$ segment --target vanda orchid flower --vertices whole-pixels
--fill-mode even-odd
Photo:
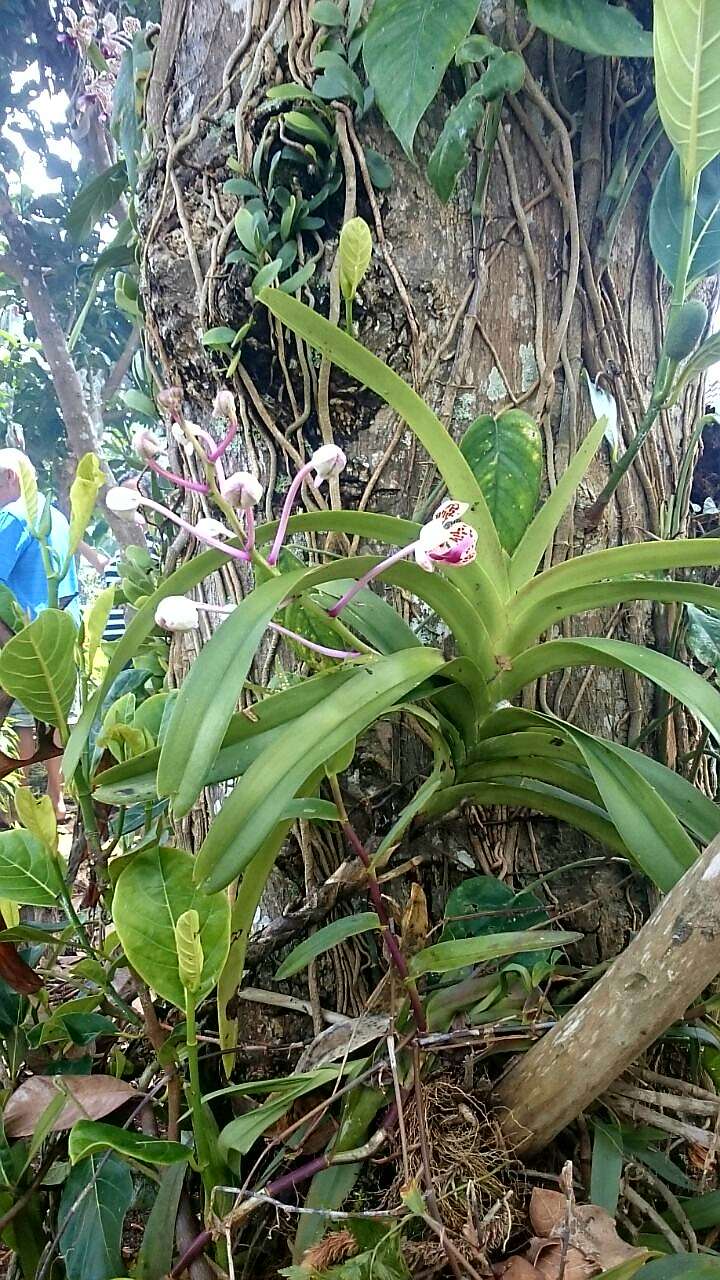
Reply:
[[[157,625],[172,633],[181,633],[195,629],[199,624],[199,612],[219,614],[226,617],[233,612],[236,606],[217,606],[194,601],[184,596],[168,596],[158,604],[155,613],[155,620]],[[348,659],[361,656],[358,651],[353,651],[336,649],[313,642],[277,623],[269,622],[269,628],[279,634],[294,641],[320,655],[340,659]]]
[[[359,578],[327,613],[335,618],[357,593],[393,565],[412,556],[423,569],[432,572],[436,565],[463,566],[475,561],[477,549],[477,531],[459,518],[468,510],[469,504],[450,499],[438,508],[430,521],[423,525],[416,540],[395,552]]]
[[[300,468],[289,487],[282,510],[275,538],[270,552],[267,558],[270,565],[276,564],[285,536],[290,515],[298,492],[304,479],[314,471],[314,486],[319,489],[326,480],[338,476],[347,465],[347,458],[343,450],[334,445],[325,445],[315,450],[309,462]]]
[[[119,486],[108,489],[105,499],[106,506],[110,511],[119,516],[129,518],[136,514],[141,507],[155,511],[164,518],[170,520],[203,544],[222,551],[231,558],[246,562],[250,559],[253,547],[254,529],[253,514],[249,508],[245,507],[246,527],[246,547],[240,549],[227,545],[225,539],[235,536],[226,526],[212,517],[203,517],[194,524],[179,516],[167,507],[147,497],[137,490]]]

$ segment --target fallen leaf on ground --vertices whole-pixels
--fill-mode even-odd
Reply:
[[[5,1134],[12,1138],[31,1136],[48,1105],[56,1099],[60,1090],[70,1096],[52,1125],[50,1130],[55,1131],[69,1128],[79,1119],[100,1119],[131,1099],[138,1100],[140,1096],[133,1086],[111,1076],[98,1074],[86,1076],[33,1076],[20,1085],[5,1105],[3,1117]]]
[[[520,1257],[515,1257],[499,1264],[493,1269],[495,1275],[503,1280],[538,1280],[540,1274],[534,1266],[525,1259]]]
[[[597,1275],[601,1271],[645,1255],[645,1251],[629,1245],[618,1236],[614,1220],[603,1208],[590,1204],[574,1205],[574,1227],[570,1248],[568,1249],[563,1280],[583,1280]],[[562,1193],[535,1187],[532,1194],[530,1208],[530,1220],[537,1237],[531,1246],[530,1257],[543,1280],[557,1280],[561,1272],[561,1244],[557,1237],[565,1224],[567,1201]]]

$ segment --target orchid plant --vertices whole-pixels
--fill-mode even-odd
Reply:
[[[149,508],[190,532],[202,552],[169,577],[140,609],[113,657],[106,678],[74,728],[65,758],[72,772],[109,686],[127,658],[157,624],[174,632],[197,626],[204,604],[190,599],[190,592],[227,560],[237,560],[254,582],[241,602],[218,607],[220,624],[200,652],[179,692],[173,694],[157,742],[93,776],[95,800],[120,807],[161,802],[176,820],[188,813],[207,784],[235,780],[193,864],[193,882],[210,898],[229,889],[233,902],[233,943],[218,985],[222,1048],[232,1049],[237,1028],[227,1006],[243,976],[244,940],[272,866],[296,813],[340,822],[353,854],[363,849],[344,812],[336,773],[350,761],[356,740],[379,719],[410,713],[430,736],[434,759],[412,799],[365,861],[371,881],[417,818],[431,822],[467,803],[528,809],[572,824],[615,854],[630,858],[662,890],[668,889],[720,828],[720,810],[683,777],[621,742],[595,737],[556,717],[514,705],[527,685],[560,669],[598,666],[634,671],[686,705],[711,734],[720,738],[720,693],[673,658],[621,640],[553,634],[563,619],[638,599],[720,608],[719,589],[672,575],[674,570],[720,564],[719,540],[654,541],[596,552],[537,572],[554,533],[603,438],[606,422],[597,420],[548,499],[529,523],[512,553],[504,547],[479,481],[464,454],[426,404],[396,375],[350,336],[281,290],[266,289],[260,298],[279,321],[380,396],[405,419],[431,458],[449,495],[426,523],[354,510],[297,511],[303,484],[321,485],[342,472],[347,460],[339,446],[324,444],[293,477],[278,521],[256,524],[255,510],[263,492],[258,478],[244,471],[226,475],[224,463],[238,427],[235,403],[227,391],[220,392],[213,411],[221,427],[220,441],[184,417],[180,388],[160,395],[172,435],[197,458],[200,481],[171,472],[161,439],[141,431],[134,444],[145,465],[176,487],[197,492],[217,513],[192,523],[135,490],[111,490],[106,501],[115,512]],[[308,656],[305,680],[258,697],[249,716],[236,710],[256,654],[268,628],[288,638]],[[449,655],[423,644],[386,598],[385,587],[398,589],[436,614],[449,631]],[[324,532],[359,537],[367,547],[361,554],[300,560],[303,534]],[[281,619],[292,602],[313,635],[289,629]],[[327,778],[334,803],[320,797]],[[295,555],[281,555],[291,537]]]

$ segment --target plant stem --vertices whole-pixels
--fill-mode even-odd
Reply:
[[[371,858],[348,819],[336,774],[329,777],[334,799],[342,818],[341,828],[347,842],[361,861],[367,872],[369,894],[379,919],[384,944],[390,961],[396,970],[406,990],[409,999],[416,1028],[419,1033],[425,1032],[427,1028],[425,1013],[414,981],[410,975],[406,959],[391,928],[390,921]]]
[[[486,193],[492,157],[498,133],[504,98],[504,94],[489,105],[487,111],[484,137],[480,163],[478,169],[471,213],[473,218],[481,220],[484,215]]]
[[[199,1067],[195,1001],[192,993],[186,990],[186,1044],[188,1057],[189,1077],[186,1088],[188,1094],[198,1163],[208,1203],[212,1190],[212,1183],[208,1184],[209,1163],[205,1138],[205,1129],[202,1109]]]
[[[355,337],[353,315],[353,302],[352,298],[345,298],[344,302],[345,310],[345,318],[346,330],[351,337]]]

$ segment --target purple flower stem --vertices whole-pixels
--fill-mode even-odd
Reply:
[[[205,483],[188,480],[161,466],[153,459],[145,455],[142,459],[152,471],[170,481],[175,485],[191,491],[205,494],[209,494],[209,486]]]
[[[276,564],[286,533],[288,523],[297,494],[305,477],[314,469],[310,461],[304,465],[296,474],[288,490],[283,507],[274,541],[270,552],[267,558],[267,563],[272,566]]]
[[[269,627],[277,633],[293,640],[313,651],[324,656],[341,659],[348,659],[362,656],[359,651],[349,651],[331,648],[311,641],[275,622],[270,622]]]
[[[333,606],[327,610],[329,616],[335,618],[355,596],[361,590],[377,577],[393,565],[406,558],[413,553],[417,543],[413,542],[394,553],[361,576]]]
[[[236,436],[238,428],[238,421],[235,419],[230,421],[230,425],[226,434],[217,446],[213,448],[211,452],[207,453],[207,459],[209,463],[214,464],[223,456]]]
[[[390,927],[390,922],[370,856],[354,830],[350,823],[346,820],[341,825],[344,837],[367,870],[369,895],[380,921],[383,939],[388,956],[395,968],[407,991],[417,1031],[421,1034],[427,1030],[425,1015],[415,984],[409,972],[406,960]]]
[[[194,525],[173,513],[170,509],[148,498],[141,496],[141,505],[149,508],[169,519],[190,534],[198,541],[221,551],[232,558],[245,562],[249,561],[251,554],[247,551],[230,547],[224,542],[209,535],[198,535]]]

